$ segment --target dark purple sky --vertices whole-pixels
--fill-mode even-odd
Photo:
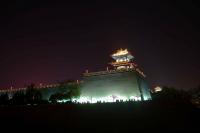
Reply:
[[[178,88],[190,88],[200,85],[200,46],[199,5],[190,1],[163,2],[143,0],[135,2],[113,3],[99,1],[90,3],[89,2],[75,3],[61,3],[32,1],[23,0],[19,0],[15,3],[1,3],[0,36],[0,88],[19,87],[32,83],[53,83],[68,79],[80,79],[83,72],[87,69],[94,71],[104,70],[109,62],[111,62],[110,54],[120,48],[127,48],[135,55],[135,61],[144,71],[151,86],[158,85],[163,85],[174,86]]]

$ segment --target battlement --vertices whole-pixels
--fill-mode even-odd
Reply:
[[[115,73],[126,72],[134,71],[139,73],[142,77],[146,77],[146,75],[138,68],[133,68],[135,69],[131,68],[126,68],[128,69],[121,69],[109,70],[103,71],[93,72],[83,73],[84,76],[95,76],[107,74],[111,74]]]

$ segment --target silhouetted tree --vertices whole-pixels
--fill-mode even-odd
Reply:
[[[63,93],[60,92],[56,93],[50,96],[49,101],[52,101],[50,102],[55,103],[59,100],[68,100],[69,98],[67,93]]]
[[[42,98],[41,92],[37,89],[36,89],[34,84],[31,84],[31,85],[27,87],[26,94],[26,101],[29,103],[37,103],[41,102]]]
[[[20,91],[19,91],[15,93],[12,98],[12,103],[15,104],[24,104],[25,102],[25,96],[24,92]]]
[[[188,91],[191,97],[190,98],[191,102],[194,104],[200,105],[200,86],[196,88],[193,88]]]
[[[78,98],[80,95],[80,88],[78,84],[70,84],[69,86],[68,84],[69,91],[68,92],[68,96],[70,99],[71,100],[73,98]]]
[[[50,102],[55,103],[57,102],[57,98],[55,94],[52,94],[49,99]]]
[[[193,97],[200,97],[200,85],[199,87],[193,88],[188,91]]]
[[[49,101],[52,101],[50,102],[54,103],[59,100],[67,100],[72,101],[72,98],[78,98],[80,95],[80,90],[79,85],[75,83],[68,82],[66,83],[61,83],[59,87],[60,92],[54,94],[50,96]]]
[[[1,104],[5,105],[9,103],[9,98],[7,93],[0,95],[0,104],[3,105]]]
[[[174,102],[185,103],[190,101],[190,97],[189,93],[188,93],[185,91],[176,89],[173,87],[168,87],[164,86],[163,88],[162,86],[162,91],[155,93],[152,94],[153,100],[161,101],[170,102]]]

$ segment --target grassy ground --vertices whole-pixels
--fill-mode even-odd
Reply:
[[[125,103],[105,104],[71,105],[48,105],[26,106],[1,106],[0,111],[1,129],[12,131],[28,132],[29,131],[41,131],[50,132],[54,131],[58,132],[63,131],[72,131],[105,132],[123,132],[139,130],[153,131],[162,130],[160,131],[175,130],[200,130],[200,127],[198,122],[200,119],[200,110],[194,107],[187,105],[181,105],[165,103],[160,103],[150,102],[148,103]]]

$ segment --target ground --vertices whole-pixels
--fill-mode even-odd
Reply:
[[[0,109],[1,130],[13,131],[18,132],[16,131],[25,132],[32,131],[36,132],[41,131],[50,132],[75,131],[102,132],[125,132],[138,130],[155,131],[159,130],[163,131],[172,130],[200,130],[198,121],[200,118],[200,109],[194,107],[189,105],[181,105],[173,104],[149,102],[145,103],[119,103],[99,104],[77,105],[69,104],[71,105],[46,105],[24,106],[1,106]]]

